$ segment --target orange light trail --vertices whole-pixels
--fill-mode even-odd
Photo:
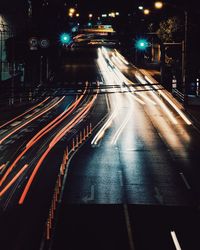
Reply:
[[[0,198],[9,188],[17,179],[25,170],[28,166],[28,164],[25,164],[24,166],[15,176],[3,189],[0,193]]]
[[[22,151],[11,165],[7,170],[4,175],[0,181],[0,186],[1,186],[9,174],[19,161],[32,146],[42,137],[64,119],[70,114],[71,114],[74,109],[80,102],[83,97],[84,94],[85,94],[88,84],[86,84],[86,87],[83,93],[83,95],[80,96],[79,99],[76,100],[75,103],[71,104],[69,108],[60,115],[57,117],[62,117],[60,116],[64,114],[63,113],[67,112],[65,116],[58,122],[51,127],[49,129],[49,124],[42,129],[43,133],[39,133],[42,131],[40,131],[27,143],[26,148]],[[56,118],[51,122],[50,123],[52,124],[58,119]]]
[[[35,106],[29,109],[23,113],[7,122],[0,126],[0,129],[16,120],[24,115],[28,113],[34,109],[41,105],[49,99],[51,97],[47,97],[47,98]]]
[[[15,166],[27,151],[42,137],[48,132],[56,126],[58,122],[55,125],[47,129],[47,128],[49,124],[42,129],[43,133],[38,132],[29,142],[28,144],[27,142],[26,148],[22,151],[11,165],[7,170],[4,175],[0,181],[0,186],[1,186],[9,174]],[[73,110],[73,108],[70,113],[69,111],[64,117],[66,118],[66,116],[70,114]],[[72,105],[73,107],[73,104],[69,107],[70,109],[71,107]],[[50,123],[53,123],[55,119]]]
[[[23,124],[8,134],[3,138],[0,140],[0,144],[2,144],[3,140],[4,141],[9,137],[22,128],[28,124],[35,120],[39,117],[42,116],[42,115],[50,110],[60,103],[65,97],[64,95],[60,100],[55,103],[45,110],[39,114],[35,116],[28,121]]]
[[[37,141],[43,136],[55,127],[62,121],[70,114],[71,114],[76,107],[77,107],[84,95],[86,91],[86,88],[84,92],[84,93],[66,110],[57,117],[41,130],[27,143],[26,147],[30,147],[32,145]]]
[[[21,196],[19,200],[19,204],[23,204],[24,201],[26,197],[32,183],[41,165],[48,154],[51,150],[64,135],[79,122],[90,109],[92,106],[97,96],[98,92],[97,92],[95,96],[93,98],[81,112],[74,117],[74,119],[61,130],[54,138],[49,145],[49,146],[46,151],[45,151],[36,165],[29,179]]]

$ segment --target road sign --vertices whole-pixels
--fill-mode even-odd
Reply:
[[[40,47],[43,48],[48,48],[49,46],[49,40],[47,39],[41,39],[39,42]]]
[[[38,48],[38,39],[35,37],[33,37],[29,39],[29,42],[30,50],[37,50]]]

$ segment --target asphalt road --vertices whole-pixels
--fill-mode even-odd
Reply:
[[[56,77],[55,86],[51,86],[51,94],[54,88],[60,100],[62,94],[69,95],[67,87],[71,84],[78,87],[83,94],[87,81],[89,88],[78,105],[69,116],[41,138],[23,157],[4,183],[0,191],[8,184],[27,161],[31,163],[14,184],[1,196],[1,217],[0,234],[3,250],[52,249],[58,250],[65,249],[117,249],[156,249],[169,250],[177,249],[173,240],[174,232],[178,239],[181,249],[195,250],[200,248],[198,239],[199,221],[199,180],[198,156],[200,149],[199,142],[200,136],[199,132],[192,124],[188,125],[182,117],[176,112],[165,98],[164,93],[149,87],[144,84],[145,77],[130,65],[123,64],[123,60],[111,51],[82,49],[69,51],[63,54],[62,66]],[[37,132],[63,112],[82,95],[77,93],[77,87],[76,91],[64,99],[63,103],[45,115],[45,120],[36,120],[25,128],[32,131],[23,131],[21,139],[12,136],[9,143],[2,142],[2,149],[1,164],[8,162],[9,154],[15,154],[14,149],[17,144],[21,152],[24,148],[22,141],[26,144],[33,136]],[[20,196],[34,168],[51,143],[59,132],[67,128],[72,121],[72,126],[48,154],[41,166],[22,205],[18,204]],[[63,153],[67,146],[69,159],[65,164],[66,171],[60,175],[60,165],[63,160]],[[12,131],[11,124],[6,131],[2,131],[2,137]],[[3,175],[11,163],[1,169]],[[57,181],[59,176],[62,180],[61,188]],[[52,195],[56,189],[56,198]],[[49,223],[52,224],[49,231]],[[50,239],[46,236],[50,233]]]

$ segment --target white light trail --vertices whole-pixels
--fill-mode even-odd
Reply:
[[[191,122],[186,116],[172,101],[162,90],[159,90],[158,89],[160,87],[156,86],[153,86],[154,88],[158,90],[158,92],[162,95],[162,96],[174,109],[181,117],[185,122],[187,125],[191,125],[192,124]],[[145,78],[149,83],[153,84],[155,83],[155,79],[154,81],[151,79],[150,78],[147,74],[146,76],[147,73],[146,72],[142,72],[145,74]],[[158,83],[157,81],[156,83]]]
[[[151,94],[156,100],[159,104],[163,110],[167,115],[173,124],[177,125],[178,123],[177,121],[170,110],[168,108],[160,99],[154,92],[150,91]],[[136,71],[135,76],[142,84],[147,84],[147,82],[142,78],[144,77],[140,76]],[[144,86],[145,88],[149,90],[150,89],[152,89],[148,86]]]
[[[111,115],[109,118],[97,133],[91,142],[91,144],[97,145],[99,141],[104,135],[105,131],[109,128],[112,123],[113,119],[115,118],[117,114],[117,110],[115,110]]]

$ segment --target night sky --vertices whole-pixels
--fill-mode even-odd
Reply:
[[[154,0],[32,0],[32,3],[36,3],[49,2],[49,5],[58,6],[64,6],[64,2],[68,6],[72,5],[77,2],[80,10],[88,12],[89,11],[99,12],[110,11],[121,11],[132,12],[137,6],[142,5],[145,7],[149,8],[153,7],[153,4]],[[0,13],[6,10],[7,9],[13,9],[17,8],[19,12],[21,7],[22,6],[29,1],[27,0],[19,0],[15,1],[11,0],[0,0]],[[184,5],[188,8],[195,9],[193,10],[198,11],[198,0],[165,0],[166,3],[174,4],[183,7]]]

